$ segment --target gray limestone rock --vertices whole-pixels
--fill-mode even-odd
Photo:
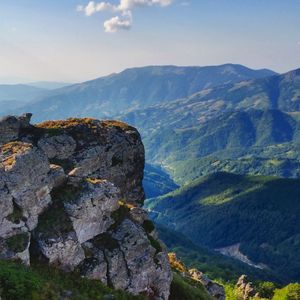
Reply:
[[[32,230],[36,227],[39,214],[44,211],[51,201],[49,181],[48,175],[50,171],[50,166],[48,160],[42,152],[30,144],[19,142],[13,142],[15,143],[3,145],[2,149],[6,149],[0,155],[3,162],[2,167],[0,171],[3,175],[1,177],[9,194],[8,198],[12,197],[17,205],[22,209],[23,217],[26,218],[26,224],[29,229]],[[9,147],[10,151],[7,150]]]
[[[132,127],[118,121],[101,121],[90,119],[71,119],[64,121],[51,121],[35,126],[29,124],[31,114],[18,117],[6,117],[0,121],[0,259],[20,260],[26,264],[30,264],[30,251],[47,260],[51,264],[67,271],[77,270],[84,276],[101,282],[117,289],[122,289],[136,295],[142,293],[157,299],[168,300],[172,275],[165,248],[158,241],[154,228],[142,206],[144,197],[142,184],[144,163],[144,149],[139,133]]]
[[[55,159],[63,160],[69,158],[74,152],[76,148],[76,142],[70,135],[62,134],[62,135],[46,137],[41,138],[38,142],[38,146],[47,156],[50,159],[57,158]]]
[[[96,180],[94,181],[90,180],[85,186],[78,197],[77,197],[70,202],[65,203],[65,209],[71,220],[79,242],[83,243],[104,232],[115,222],[111,217],[112,212],[119,208],[119,191],[112,183],[102,180]]]
[[[120,251],[123,253],[130,276],[130,284],[127,288],[128,291],[134,294],[138,294],[144,292],[150,296],[154,295],[163,299],[168,299],[169,293],[169,288],[172,278],[171,271],[166,254],[157,249],[151,245],[151,242],[142,227],[128,219],[125,219],[119,227],[112,237],[117,240],[120,246]]]
[[[13,116],[7,116],[0,119],[0,145],[4,144],[11,141],[18,139],[20,132],[21,129],[29,127],[30,125],[29,123],[32,115],[28,113],[23,115],[19,117]]]
[[[69,232],[68,234],[57,236],[59,237],[49,237],[39,236],[38,241],[39,248],[43,254],[49,261],[50,264],[56,265],[67,271],[74,270],[74,268],[82,262],[85,258],[84,251],[77,239],[75,232]]]

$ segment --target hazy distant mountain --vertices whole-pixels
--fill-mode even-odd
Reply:
[[[57,119],[78,116],[88,116],[100,118],[110,118],[114,115],[119,113],[137,108],[145,108],[151,105],[189,96],[205,88],[211,88],[225,83],[238,82],[249,79],[265,77],[276,73],[269,70],[252,70],[240,65],[225,64],[227,65],[204,67],[191,67],[159,66],[128,69],[120,73],[111,75],[86,82],[69,86],[53,91],[51,94],[41,98],[38,102],[25,106],[21,111],[29,111],[33,113],[36,121],[48,119]]]
[[[71,83],[60,82],[42,81],[38,81],[40,82],[35,82],[27,83],[27,85],[32,86],[49,90],[52,90],[57,89],[71,85]]]
[[[47,92],[45,89],[35,87],[22,84],[11,85],[5,84],[1,84],[0,87],[0,113],[4,113],[12,109],[14,109],[34,100],[35,99],[43,95]]]
[[[36,97],[44,93],[45,91],[44,89],[22,84],[10,85],[2,85],[4,84],[0,85],[0,101],[17,101],[19,100],[24,102],[28,102],[35,98]]]

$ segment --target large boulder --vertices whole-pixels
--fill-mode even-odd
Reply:
[[[19,138],[20,132],[23,129],[30,127],[30,120],[32,115],[28,113],[18,117],[14,116],[7,116],[0,119],[0,145],[4,144],[8,142],[16,140]]]

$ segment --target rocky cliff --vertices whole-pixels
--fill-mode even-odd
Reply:
[[[101,121],[93,119],[69,119],[65,121],[50,121],[34,126],[30,124],[31,115],[27,114],[20,117],[9,116],[0,120],[0,259],[19,260],[29,265],[34,258],[67,271],[76,271],[89,278],[96,279],[114,288],[125,290],[133,294],[144,294],[155,299],[168,299],[172,275],[164,247],[157,238],[154,228],[142,206],[144,198],[142,183],[144,163],[144,149],[138,131],[124,123],[113,121]]]

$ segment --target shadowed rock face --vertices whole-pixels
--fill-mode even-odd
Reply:
[[[124,123],[113,121],[102,121],[91,119],[69,119],[65,121],[51,121],[33,126],[29,124],[30,114],[20,117],[7,117],[0,121],[0,224],[0,259],[18,259],[30,265],[30,257],[35,255],[67,271],[78,270],[84,276],[99,280],[113,287],[125,290],[134,294],[144,294],[161,299],[168,299],[172,277],[164,246],[157,240],[155,230],[149,224],[147,213],[141,208],[144,198],[142,185],[144,162],[144,149],[138,131]],[[34,254],[30,246],[34,242]]]
[[[0,144],[1,144],[12,141],[18,139],[20,131],[23,128],[27,128],[29,125],[30,119],[32,115],[30,114],[25,114],[19,117],[11,116],[3,117],[0,121]]]

